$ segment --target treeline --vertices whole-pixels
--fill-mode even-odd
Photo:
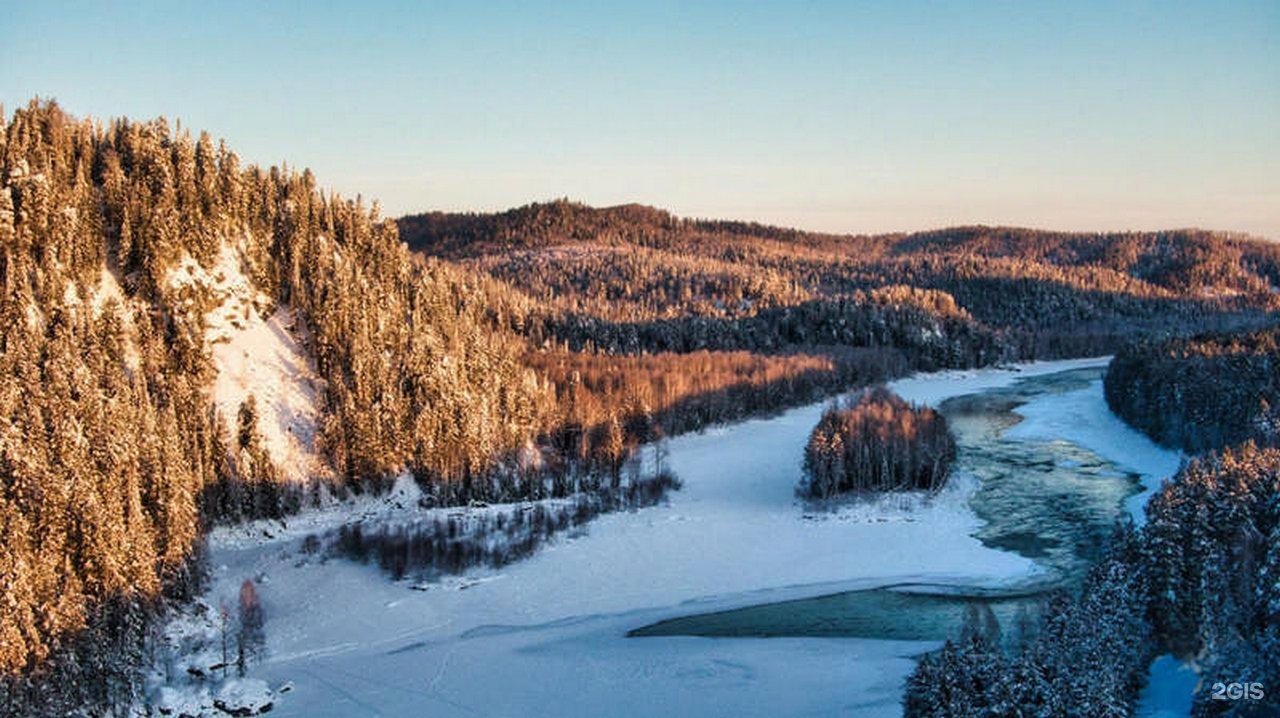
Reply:
[[[909,491],[914,490],[936,491],[944,484],[956,452],[956,445],[943,416],[930,408],[914,406],[881,386],[863,392],[843,406],[833,406],[827,410],[813,430],[804,450],[804,478],[798,490],[807,499],[824,499],[849,492]]]
[[[1280,435],[1280,328],[1240,334],[1213,334],[1178,340],[1134,346],[1116,355],[1108,368],[1104,383],[1107,402],[1114,412],[1161,444],[1196,452],[1238,444],[1245,441],[1272,442]]]
[[[1047,607],[1038,640],[1027,649],[1009,656],[983,642],[947,643],[942,653],[923,659],[908,682],[905,704],[907,716],[1039,715],[1044,716],[1110,716],[1130,714],[1151,657],[1166,652],[1197,663],[1202,680],[1193,708],[1193,716],[1270,716],[1274,700],[1215,700],[1210,689],[1214,683],[1260,683],[1268,693],[1280,678],[1280,479],[1280,450],[1246,445],[1190,462],[1147,505],[1147,523],[1141,530],[1121,529],[1103,560],[1092,570],[1076,598],[1059,597]]]
[[[813,292],[796,284],[782,272],[706,257],[690,256],[658,249],[620,245],[586,244],[492,254],[466,263],[518,288],[541,304],[568,314],[584,314],[611,321],[625,322],[684,316],[733,317],[751,315],[763,309],[790,305],[817,298]]]
[[[439,256],[461,258],[514,249],[543,247],[566,240],[593,241],[598,239],[615,240],[632,244],[655,246],[666,244],[663,240],[680,232],[684,223],[667,212],[635,204],[598,210],[565,200],[558,200],[547,203],[535,203],[498,213],[451,213],[433,212],[403,217],[398,222],[405,240],[412,249]]]
[[[692,316],[632,323],[610,322],[584,314],[544,317],[542,325],[532,324],[530,332],[536,338],[547,336],[566,343],[571,349],[617,353],[721,351],[742,350],[769,353],[810,350],[814,347],[833,346],[893,349],[903,354],[915,370],[985,365],[1018,357],[1020,351],[999,333],[977,323],[956,308],[949,295],[897,285],[832,300],[822,300],[764,310],[747,317],[727,318]]]
[[[525,360],[555,386],[557,414],[550,423],[558,429],[559,441],[580,441],[584,433],[615,420],[621,421],[629,441],[639,443],[664,435],[669,436],[815,401],[851,386],[880,382],[905,374],[910,366],[901,353],[886,349],[861,349],[831,346],[815,348],[819,353],[758,354],[747,352],[717,352],[699,351],[683,354],[618,355],[563,351],[534,353]]]
[[[490,471],[470,473],[453,481],[428,483],[422,486],[427,502],[435,506],[461,505],[476,501],[500,503],[566,497],[604,481],[616,481],[625,466],[638,460],[641,445],[674,435],[814,401],[854,385],[886,380],[909,371],[909,364],[899,352],[883,349],[871,350],[821,346],[821,353],[756,354],[745,352],[694,352],[687,354],[618,355],[550,350],[529,353],[523,360],[553,387],[547,410],[541,416],[541,431],[517,450],[501,456]]]
[[[567,339],[575,342],[573,324],[586,324],[593,333],[608,332],[607,323],[643,327],[661,320],[700,320],[666,327],[656,334],[626,328],[623,340],[605,340],[611,351],[679,351],[680,344],[719,349],[758,349],[755,337],[735,335],[736,323],[706,323],[707,319],[740,320],[771,311],[770,322],[785,316],[775,310],[820,302],[868,301],[868,291],[898,284],[947,294],[975,321],[1003,336],[1003,349],[1025,359],[1114,351],[1136,336],[1181,335],[1254,323],[1280,306],[1280,247],[1242,236],[1197,230],[1107,234],[1050,232],[1012,228],[962,227],[908,235],[846,236],[804,232],[749,223],[681,219],[657,209],[635,205],[596,209],[562,200],[487,215],[429,213],[399,219],[402,235],[412,248],[434,256],[461,259],[543,302],[557,328],[568,322]],[[821,320],[826,310],[799,319]],[[732,336],[707,340],[698,333]]]
[[[678,218],[666,211],[635,204],[597,209],[563,199],[490,214],[434,212],[399,218],[401,235],[413,250],[456,259],[481,257],[516,250],[536,250],[563,245],[606,244],[655,248],[687,255],[718,257],[729,262],[789,261],[806,268],[798,274],[810,283],[825,269],[827,282],[845,274],[864,281],[871,278],[854,272],[876,265],[946,258],[945,266],[968,261],[971,266],[1016,261],[1050,272],[1056,266],[1066,277],[1074,269],[1094,270],[1101,281],[1128,292],[1140,284],[1174,293],[1268,294],[1280,285],[1280,246],[1244,235],[1193,229],[1151,232],[1081,233],[1004,227],[964,226],[906,234],[848,235],[812,232],[745,222]],[[1120,285],[1126,276],[1134,283],[1127,289]],[[883,283],[898,282],[894,272]]]

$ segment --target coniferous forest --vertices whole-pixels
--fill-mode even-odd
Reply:
[[[1271,407],[1276,400],[1275,330],[1234,334],[1219,333],[1157,342],[1143,341],[1126,348],[1111,361],[1104,382],[1106,400],[1117,415],[1158,442],[1199,454],[1165,482],[1145,505],[1145,526],[1121,525],[1077,594],[1056,594],[1045,607],[1033,639],[1002,647],[973,629],[921,661],[908,683],[905,710],[907,716],[1045,715],[1130,715],[1152,659],[1163,653],[1198,664],[1201,676],[1242,681],[1242,685],[1270,686],[1280,680],[1280,508],[1280,426]],[[1208,689],[1196,691],[1192,716],[1274,716],[1273,702],[1233,702]]]
[[[1132,346],[1116,356],[1109,369],[1105,385],[1108,404],[1119,415],[1161,444],[1197,452],[1249,442],[1274,443],[1280,431],[1280,331],[1270,329],[1253,332],[1207,335]]]
[[[205,538],[213,528],[259,519],[281,521],[323,503],[382,494],[406,476],[419,487],[423,509],[546,500],[530,517],[432,521],[367,531],[346,526],[325,536],[325,556],[378,562],[395,579],[506,565],[600,514],[656,505],[681,484],[659,461],[665,437],[780,411],[917,372],[1117,353],[1105,384],[1114,412],[1164,444],[1205,452],[1151,500],[1145,529],[1121,531],[1078,595],[1055,598],[1039,637],[1009,655],[976,630],[922,661],[908,688],[908,715],[1011,715],[1000,700],[1044,708],[1026,715],[1117,715],[1130,703],[1152,654],[1198,655],[1241,673],[1280,680],[1275,572],[1280,570],[1280,458],[1272,448],[1280,420],[1275,358],[1280,247],[1242,235],[1196,230],[1092,235],[982,226],[874,236],[819,234],[749,223],[682,218],[639,204],[598,209],[562,200],[491,214],[430,213],[388,220],[375,202],[336,196],[306,169],[247,165],[224,143],[166,120],[80,119],[48,100],[0,113],[0,704],[5,715],[123,714],[139,697],[142,667],[171,608],[191,603],[206,587]],[[938,489],[956,450],[941,415],[873,389],[821,421],[806,452],[804,496],[820,499],[851,490]],[[256,358],[228,337],[258,325],[291,349],[311,422],[284,425],[285,400],[224,390],[229,367]],[[242,595],[240,672],[262,646],[262,608],[252,581]],[[303,472],[279,447],[297,445],[316,460]]]
[[[1269,686],[1280,676],[1279,584],[1275,579],[1280,552],[1280,527],[1276,498],[1280,493],[1280,452],[1250,444],[1214,452],[1185,466],[1147,503],[1145,527],[1119,526],[1104,554],[1075,594],[1060,592],[1048,600],[1038,621],[1014,647],[1003,646],[973,629],[947,643],[940,652],[924,656],[907,683],[905,702],[906,716],[978,716],[989,715],[1110,716],[1131,714],[1151,660],[1164,653],[1200,664],[1200,673],[1214,681],[1232,681]],[[1273,716],[1271,703],[1215,701],[1212,691],[1197,691],[1192,711],[1194,716]]]

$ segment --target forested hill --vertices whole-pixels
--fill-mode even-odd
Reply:
[[[1077,233],[1006,227],[966,226],[919,232],[867,235],[819,233],[747,222],[680,218],[664,210],[637,204],[598,208],[559,199],[489,214],[433,212],[406,216],[397,220],[402,239],[415,251],[456,259],[574,244],[638,245],[690,255],[729,260],[761,259],[779,251],[796,258],[884,265],[905,260],[941,257],[979,261],[1013,260],[1061,268],[1065,272],[1073,268],[1124,275],[1135,281],[1172,292],[1230,295],[1275,292],[1280,286],[1280,245],[1238,233],[1190,229],[1155,232]]]
[[[194,138],[164,122],[78,120],[51,103],[31,102],[0,125],[0,450],[0,678],[33,668],[51,681],[0,681],[0,713],[58,715],[84,705],[128,705],[115,691],[131,691],[148,610],[162,591],[181,597],[198,589],[201,522],[286,513],[322,482],[337,490],[375,486],[407,468],[429,485],[451,482],[485,471],[499,456],[528,442],[549,388],[521,363],[523,339],[492,330],[484,282],[457,268],[410,255],[393,226],[363,204],[320,192],[310,172],[242,166],[234,152],[203,134]],[[294,478],[289,473],[305,458],[316,468]]]
[[[1107,402],[1115,413],[1162,444],[1196,453],[1227,448],[1249,441],[1274,445],[1280,438],[1280,328],[1247,333],[1206,335],[1133,346],[1118,354],[1109,366],[1105,382]]]
[[[79,120],[52,103],[33,101],[0,121],[0,484],[0,714],[64,715],[128,705],[136,695],[147,636],[166,599],[187,600],[201,590],[201,539],[211,523],[284,516],[317,499],[382,488],[403,472],[420,482],[427,504],[540,499],[616,488],[637,444],[661,435],[780,408],[910,370],[906,356],[886,349],[830,347],[819,354],[792,349],[765,356],[739,351],[611,358],[536,342],[536,304],[520,291],[461,264],[415,255],[376,209],[320,190],[311,172],[243,165],[232,150],[204,133],[194,137],[164,121]]]
[[[1280,245],[1232,234],[1199,230],[1102,234],[1066,233],[1011,228],[965,227],[918,233],[871,236],[818,234],[748,223],[681,219],[658,209],[636,205],[597,209],[562,200],[491,214],[421,214],[398,219],[402,240],[424,254],[460,261],[517,288],[563,319],[552,331],[562,340],[581,340],[585,325],[597,334],[609,334],[603,324],[623,325],[619,339],[603,345],[613,350],[693,347],[754,349],[792,342],[847,340],[825,329],[782,336],[748,323],[749,340],[716,340],[713,335],[743,333],[742,321],[761,316],[770,325],[796,317],[778,309],[799,308],[819,324],[830,324],[831,302],[916,308],[938,319],[962,317],[978,332],[997,331],[1010,357],[1031,358],[1112,351],[1137,335],[1165,336],[1200,329],[1224,329],[1243,318],[1255,319],[1280,307]],[[712,335],[691,341],[652,340],[656,321],[665,333]]]

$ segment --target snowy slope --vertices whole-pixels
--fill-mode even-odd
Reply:
[[[314,443],[319,412],[317,399],[320,381],[300,340],[300,326],[290,308],[281,307],[269,312],[272,300],[254,288],[243,270],[243,261],[237,245],[227,242],[213,267],[205,269],[189,257],[168,275],[171,288],[193,285],[213,294],[216,304],[205,313],[206,337],[217,373],[213,388],[213,400],[233,436],[240,404],[249,396],[254,395],[259,412],[258,427],[269,455],[283,476],[296,481],[324,475],[329,469],[317,452]]]
[[[666,506],[601,517],[581,537],[558,541],[525,562],[417,592],[369,567],[304,555],[298,547],[307,531],[343,520],[337,511],[294,518],[287,527],[259,524],[213,537],[214,586],[206,600],[233,599],[242,580],[256,576],[267,613],[268,659],[251,673],[274,687],[291,680],[296,686],[272,711],[283,716],[531,715],[630,715],[898,715],[902,680],[914,666],[914,656],[933,644],[850,639],[782,639],[624,638],[628,630],[673,616],[905,581],[1017,582],[1036,571],[1031,561],[982,546],[972,535],[979,524],[967,507],[966,477],[928,505],[910,512],[891,504],[858,507],[824,519],[807,518],[793,498],[804,440],[825,406],[817,403],[771,419],[750,421],[672,440],[670,462],[686,484]],[[908,399],[936,404],[947,397],[1010,384],[1021,377],[1104,363],[1106,359],[1023,365],[1018,371],[986,370],[917,376],[893,385]],[[1086,389],[1046,401],[1083,402],[1071,422],[1091,422],[1099,410],[1100,394]],[[413,497],[368,501],[361,511],[395,513]],[[1110,434],[1081,432],[1081,442],[1108,456]]]

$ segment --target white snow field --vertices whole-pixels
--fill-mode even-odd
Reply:
[[[279,307],[267,313],[272,303],[269,297],[257,290],[245,272],[239,243],[225,240],[215,265],[207,270],[188,256],[167,277],[171,287],[197,286],[211,293],[217,303],[205,313],[205,331],[216,373],[212,395],[230,437],[236,433],[240,404],[252,394],[257,405],[259,429],[264,447],[285,478],[296,480],[323,477],[328,471],[326,464],[316,453],[314,443],[319,413],[318,390],[321,383],[300,340],[300,331],[291,308]]]
[[[213,587],[206,601],[233,600],[243,579],[256,578],[266,612],[267,658],[249,671],[274,689],[289,682],[293,688],[274,705],[273,716],[899,716],[901,686],[917,655],[937,644],[863,639],[624,637],[628,630],[680,615],[907,581],[998,583],[1025,580],[1037,570],[1028,559],[985,547],[972,536],[980,524],[967,506],[974,479],[961,476],[937,498],[909,510],[891,502],[854,508],[820,518],[807,517],[794,497],[803,444],[826,404],[816,404],[781,414],[672,439],[669,462],[685,484],[664,506],[600,517],[578,537],[557,539],[527,561],[414,590],[370,567],[339,560],[305,559],[298,548],[307,531],[344,520],[336,508],[291,520],[287,528],[263,522],[212,536]],[[1014,430],[1020,435],[1071,439],[1154,480],[1177,466],[1177,455],[1150,446],[1109,415],[1097,381],[1087,389],[1034,401],[1018,410],[1029,418]],[[936,404],[945,398],[1011,384],[1021,377],[1105,364],[1106,358],[1026,364],[1015,368],[918,375],[891,386],[909,400]],[[392,511],[412,496],[397,495],[364,510]]]

